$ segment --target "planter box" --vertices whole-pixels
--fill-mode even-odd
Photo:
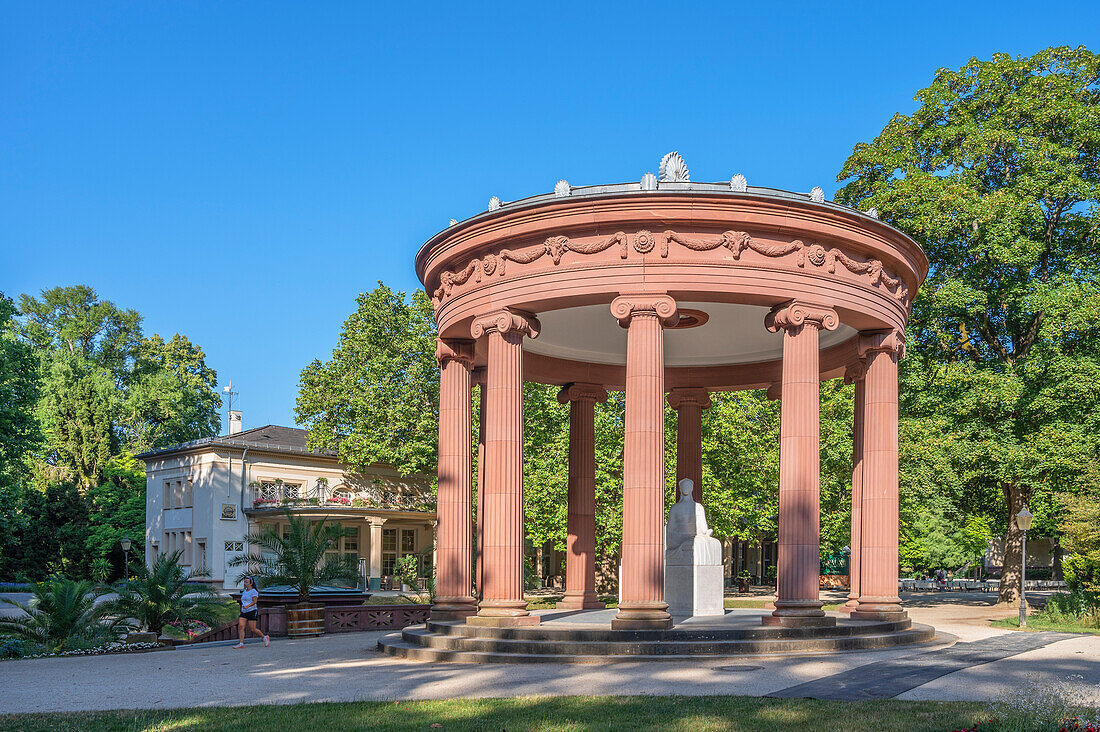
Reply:
[[[291,637],[306,637],[320,635],[324,632],[325,605],[310,603],[301,603],[287,606],[286,610],[287,626],[287,634]]]

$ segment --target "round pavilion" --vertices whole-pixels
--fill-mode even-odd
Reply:
[[[429,240],[416,256],[416,271],[433,300],[439,335],[440,393],[436,601],[431,618],[483,626],[535,625],[523,595],[523,382],[561,385],[560,400],[571,405],[565,609],[599,608],[595,591],[593,406],[611,390],[626,390],[621,599],[612,630],[662,630],[672,626],[663,594],[664,408],[666,401],[678,412],[676,478],[692,478],[702,501],[700,421],[712,391],[763,389],[781,402],[777,601],[764,625],[834,627],[819,598],[819,381],[840,376],[856,386],[849,611],[852,620],[898,622],[907,618],[898,598],[898,361],[904,354],[904,331],[914,293],[927,274],[927,258],[912,239],[868,213],[825,201],[820,188],[806,194],[749,186],[741,174],[724,183],[692,183],[681,156],[671,153],[639,183],[577,187],[560,180],[553,192],[505,204],[493,197],[486,212],[450,226]],[[471,437],[471,385],[482,382],[482,438],[476,446]],[[480,453],[477,529],[472,528],[472,457]]]

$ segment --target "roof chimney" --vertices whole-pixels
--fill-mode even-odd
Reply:
[[[233,435],[242,431],[242,412],[239,410],[228,410],[228,434]]]

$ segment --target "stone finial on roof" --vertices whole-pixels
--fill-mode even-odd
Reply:
[[[571,195],[571,186],[566,180],[562,179],[557,182],[554,189],[555,196],[560,197],[565,197]]]
[[[811,189],[810,195],[810,199],[815,202],[824,202],[824,192],[822,188],[818,186],[816,186]]]
[[[658,182],[656,176],[653,174],[648,172],[641,178],[640,185],[642,191],[649,191],[656,190],[658,186]]]
[[[734,192],[747,192],[747,178],[742,174],[738,173],[731,178],[730,183],[730,189]]]
[[[452,217],[449,221],[448,226],[453,226],[457,224],[458,223],[456,219]]]
[[[498,210],[501,206],[501,201],[498,196],[494,196],[489,199],[488,210],[493,211]]]
[[[876,207],[871,207],[864,212],[871,217],[877,219],[879,218],[879,213]]]
[[[659,168],[659,180],[666,182],[686,182],[690,181],[689,172],[685,162],[678,152],[674,151],[665,155],[662,159]]]

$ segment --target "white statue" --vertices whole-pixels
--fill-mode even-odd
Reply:
[[[678,483],[678,500],[669,511],[665,537],[665,601],[669,603],[669,613],[675,616],[724,615],[723,598],[724,574],[722,560],[722,543],[711,535],[712,531],[708,527],[703,506],[693,501],[692,492],[695,483],[688,477]]]

